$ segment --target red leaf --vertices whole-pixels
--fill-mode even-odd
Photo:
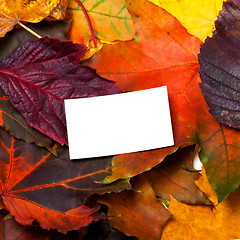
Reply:
[[[34,220],[37,220],[41,227],[48,229],[53,228],[63,233],[71,230],[75,230],[88,225],[90,223],[104,217],[104,215],[97,213],[95,209],[84,206],[86,199],[91,195],[95,193],[100,194],[111,191],[121,191],[122,189],[129,188],[128,182],[120,182],[110,185],[100,184],[96,182],[103,179],[111,173],[111,158],[104,158],[70,161],[68,157],[68,148],[59,146],[54,148],[58,154],[58,158],[46,150],[33,144],[28,144],[22,140],[18,140],[13,137],[4,129],[0,128],[0,198],[3,199],[5,206],[20,224],[25,225],[31,225]]]
[[[92,68],[77,65],[85,53],[87,49],[84,45],[74,44],[70,41],[66,41],[60,42],[60,40],[45,37],[37,40],[33,39],[26,42],[19,48],[10,53],[5,59],[0,62],[0,85],[11,103],[24,117],[30,126],[35,128],[61,144],[67,144],[67,136],[64,109],[64,99],[69,98],[87,97],[111,94],[121,92],[118,88],[114,86],[113,82],[98,76]]]

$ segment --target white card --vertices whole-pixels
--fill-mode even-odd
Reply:
[[[66,119],[67,123],[68,139],[70,155],[70,159],[88,158],[120,154],[160,148],[170,146],[174,144],[167,91],[167,86],[145,90],[104,96],[86,98],[70,99],[64,100],[65,104]]]

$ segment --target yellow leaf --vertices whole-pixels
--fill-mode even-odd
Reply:
[[[134,39],[133,38],[135,34],[135,28],[131,16],[126,8],[126,4],[124,0],[86,0],[82,2],[88,14],[92,24],[96,36],[101,40],[108,41],[112,41],[121,40],[121,41]],[[76,0],[69,0],[69,12],[72,13],[72,24],[69,32],[69,36],[74,42],[83,43],[85,36],[90,35],[90,31],[86,18]]]
[[[66,17],[66,12],[68,5],[68,0],[60,0],[58,4],[52,11],[48,17],[47,20],[51,21],[52,20],[64,20]]]
[[[223,0],[170,0],[172,1],[166,0],[148,0],[163,8],[170,13],[175,16],[188,31],[190,33],[196,36],[203,41],[205,40],[207,36],[212,36],[212,32],[214,29],[214,21],[217,20],[218,13],[222,8]]]
[[[229,197],[219,204],[214,206],[203,206],[189,205],[183,204],[172,198],[171,199],[170,207],[167,209],[173,214],[173,218],[168,222],[163,231],[162,240],[177,240],[182,239],[186,240],[190,239],[199,240],[205,239],[212,240],[228,240],[240,238],[239,228],[238,223],[240,220],[240,188],[235,192],[230,194]],[[217,198],[216,194],[212,189],[207,179],[204,168],[202,172],[202,177],[196,182],[199,188],[205,192],[209,199],[211,199],[214,204],[217,204]]]
[[[40,21],[47,17],[49,14],[56,6],[59,2],[59,0],[37,0],[33,1],[25,0],[14,0],[16,1],[8,0],[0,0],[0,37],[4,37],[7,32],[9,31],[17,24],[21,21],[26,22],[30,22],[35,23]]]

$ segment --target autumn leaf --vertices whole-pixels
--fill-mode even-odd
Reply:
[[[56,154],[56,152],[52,147],[52,140],[42,134],[29,126],[21,114],[14,108],[12,106],[9,102],[7,98],[3,93],[1,89],[0,90],[0,126],[1,126],[5,129],[10,132],[10,134],[19,139],[21,139],[28,143],[34,143],[39,146],[44,147],[46,147],[51,153]]]
[[[172,196],[179,201],[184,203],[191,204],[201,204],[212,205],[212,203],[200,189],[196,186],[195,181],[200,177],[200,173],[194,171],[193,166],[193,160],[198,150],[198,148],[194,146],[191,146],[180,149],[174,153],[166,157],[163,162],[155,167],[149,171],[143,174],[149,181],[154,191],[156,196],[161,199],[170,200],[170,196]]]
[[[68,233],[65,235],[62,234],[52,230],[53,231],[44,230],[37,226],[37,227],[24,226],[17,223],[12,216],[5,216],[7,211],[1,210],[0,213],[0,239],[9,240],[33,240],[31,239],[38,240],[78,240],[77,236],[76,235],[73,231]]]
[[[128,191],[124,191],[120,193],[116,194],[115,193],[107,194],[97,199],[98,202],[104,204],[108,206],[108,212],[109,220],[111,225],[124,233],[129,236],[136,236],[140,240],[153,240],[161,238],[161,234],[162,228],[171,216],[167,209],[163,205],[163,204],[156,199],[155,194],[148,179],[144,176],[141,175],[134,178],[131,182],[132,188],[135,190]]]
[[[239,16],[240,18],[240,2],[232,0],[224,3],[223,10],[219,14],[218,20],[216,23],[216,30],[213,34],[213,38],[208,38],[205,43],[201,47],[201,52],[199,56],[200,68],[200,74],[202,81],[201,87],[207,103],[210,108],[210,113],[216,117],[218,121],[228,126],[240,129],[240,84],[238,70],[238,59],[240,59],[240,53],[238,50],[239,37],[240,23]]]
[[[135,36],[135,30],[131,16],[128,12],[126,5],[124,0],[107,0],[103,1],[99,0],[87,0],[83,2],[83,3],[86,10],[88,14],[94,30],[95,34],[99,39],[107,41],[114,41],[119,40],[123,41],[130,40]],[[82,10],[78,4],[76,0],[69,0],[69,10],[72,15],[72,23],[71,27],[69,31],[69,36],[72,41],[84,44],[84,38],[89,35],[91,35],[87,21],[85,16]]]
[[[63,21],[60,21],[48,22],[44,20],[37,24],[31,23],[25,25],[34,31],[37,32],[42,36],[47,36],[53,38],[60,38],[61,40],[65,40],[67,39],[64,33],[65,32],[66,32],[69,27],[70,23],[71,22],[67,20]],[[0,38],[0,59],[3,59],[5,56],[16,48],[17,48],[28,40],[32,39],[33,35],[29,32],[22,28],[18,28],[17,30],[16,28],[9,32],[8,32],[4,38]]]
[[[71,230],[75,230],[88,225],[90,223],[104,217],[101,213],[97,213],[95,209],[84,206],[86,199],[94,193],[100,194],[113,191],[118,192],[125,188],[129,189],[128,181],[121,181],[114,184],[106,185],[97,183],[111,173],[111,158],[104,158],[70,161],[68,155],[68,148],[57,147],[58,158],[47,151],[33,144],[28,144],[23,141],[15,139],[6,131],[0,128],[0,137],[1,141],[0,150],[1,160],[0,179],[0,195],[6,208],[15,218],[21,225],[31,225],[35,219],[43,229],[56,229],[60,232],[65,233]]]
[[[121,92],[118,88],[114,86],[113,82],[99,77],[94,70],[88,67],[79,66],[78,63],[86,51],[85,45],[74,44],[70,41],[66,41],[60,42],[59,39],[50,39],[46,37],[38,40],[32,39],[25,43],[21,47],[7,55],[0,63],[0,84],[4,92],[11,103],[24,117],[30,126],[35,128],[61,144],[67,144],[67,134],[64,107],[64,99],[69,98],[86,97],[104,95]]]
[[[148,0],[163,8],[178,19],[181,23],[188,31],[189,33],[194,35],[203,41],[208,37],[206,36],[212,36],[212,32],[214,29],[214,21],[217,19],[218,13],[222,8],[223,0],[175,0],[171,1],[167,0]]]
[[[147,1],[142,0],[137,2],[128,0],[127,5],[129,11],[133,17],[137,33],[137,37],[133,41],[111,45],[105,45],[100,52],[96,54],[89,60],[83,63],[98,69],[100,75],[116,81],[117,85],[124,91],[132,91],[139,90],[167,85],[168,89],[175,145],[174,147],[167,148],[151,151],[119,155],[113,158],[113,175],[104,180],[110,182],[119,179],[127,179],[150,169],[159,163],[168,155],[175,151],[180,146],[185,146],[197,143],[201,150],[199,154],[201,160],[206,170],[209,181],[218,194],[219,202],[227,197],[229,193],[235,191],[240,182],[239,170],[240,156],[239,150],[240,146],[240,136],[238,131],[221,125],[215,119],[209,112],[199,85],[201,81],[198,72],[199,65],[197,56],[200,50],[200,40],[189,34],[174,17],[162,9]]]
[[[58,4],[51,12],[47,18],[47,20],[65,20],[66,18],[66,12],[68,5],[68,0],[60,0]]]
[[[35,23],[39,22],[48,16],[50,12],[54,9],[59,2],[59,0],[38,0],[34,1],[22,0],[8,1],[10,0],[0,0],[0,37],[4,37],[7,32],[13,29],[13,27],[17,24],[19,24],[24,27],[22,23],[20,22],[30,22]]]
[[[236,224],[239,220],[240,202],[239,193],[239,189],[235,192],[230,194],[228,198],[221,203],[212,208],[208,206],[191,206],[183,204],[172,198],[168,210],[173,214],[173,218],[167,223],[164,229],[162,239],[189,239],[189,235],[193,239],[206,239],[213,240],[217,239],[222,240],[227,240],[236,239],[240,238],[239,229],[238,224]],[[217,197],[207,180],[206,175],[203,168],[202,176],[197,183],[200,188],[206,193],[211,200],[217,204]]]

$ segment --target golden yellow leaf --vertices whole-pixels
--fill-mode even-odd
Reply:
[[[51,21],[52,20],[64,20],[66,17],[66,12],[68,5],[68,0],[60,0],[58,4],[52,11],[48,17],[47,20]]]
[[[170,207],[167,209],[173,214],[173,218],[168,222],[163,231],[162,240],[177,240],[182,239],[186,240],[190,239],[199,240],[205,239],[212,240],[228,240],[240,238],[239,228],[238,224],[240,220],[240,188],[236,192],[232,193],[221,203],[215,206],[203,206],[189,205],[183,204],[172,198],[171,199]],[[212,202],[215,204],[217,204],[217,198],[216,194],[212,189],[206,177],[205,171],[203,169],[202,173],[202,177],[196,182],[199,188],[201,188]]]
[[[7,32],[9,31],[17,24],[21,21],[26,22],[30,22],[35,23],[40,21],[48,16],[50,12],[54,9],[59,2],[59,0],[37,0],[33,1],[27,0],[14,0],[16,1],[8,0],[0,0],[0,37],[4,37]]]
[[[170,13],[175,16],[188,31],[190,33],[196,36],[203,41],[205,40],[207,36],[212,36],[212,32],[214,29],[214,21],[217,20],[218,13],[222,8],[223,0],[170,0],[172,1],[166,0],[148,0],[151,2],[163,8]]]

